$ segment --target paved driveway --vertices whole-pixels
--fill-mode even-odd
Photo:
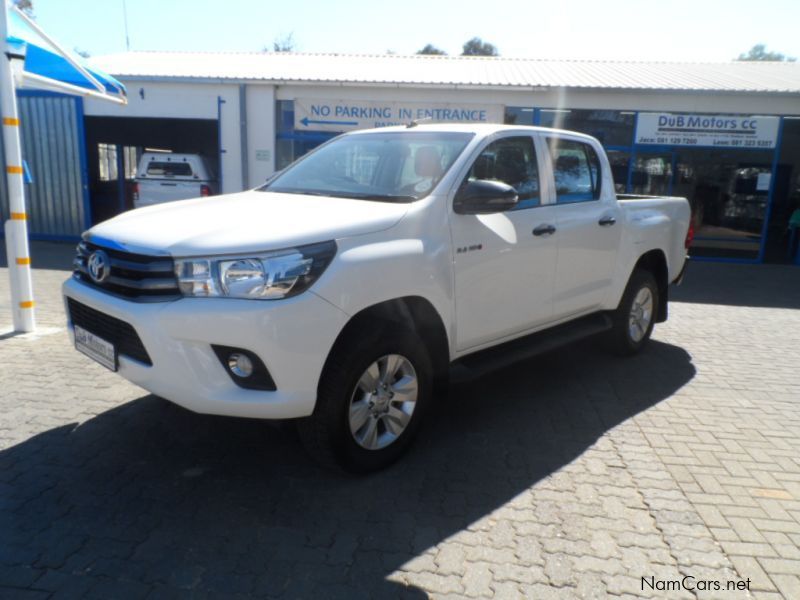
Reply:
[[[453,390],[408,457],[391,470],[366,478],[350,478],[320,469],[304,455],[291,427],[193,414],[149,395],[75,352],[69,345],[58,290],[71,261],[71,246],[36,244],[33,252],[41,334],[0,337],[0,598],[91,597],[102,598],[247,597],[316,598],[503,598],[644,597],[800,598],[800,270],[789,267],[695,264],[674,296],[669,323],[659,326],[648,352],[627,361],[608,356],[591,341],[566,348]],[[0,268],[0,327],[9,326],[7,272]],[[727,582],[750,590],[726,591]]]

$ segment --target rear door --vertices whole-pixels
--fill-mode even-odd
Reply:
[[[457,348],[465,350],[520,333],[546,323],[552,315],[552,289],[556,259],[556,240],[545,226],[554,224],[554,206],[543,206],[540,177],[543,167],[533,136],[510,133],[487,142],[469,168],[462,182],[472,179],[500,180],[516,188],[519,195],[519,204],[515,210],[485,215],[463,215],[451,212],[451,226],[455,272],[455,303],[457,318]]]
[[[547,155],[553,180],[558,246],[558,260],[555,278],[553,301],[553,316],[558,319],[598,309],[605,303],[610,290],[623,226],[621,209],[617,203],[609,169],[604,167],[599,154],[603,150],[583,138],[571,138],[567,136],[545,136]]]

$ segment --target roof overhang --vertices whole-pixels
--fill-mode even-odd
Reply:
[[[8,23],[9,29],[6,41],[6,48],[11,61],[17,87],[31,88],[96,98],[122,104],[127,102],[125,86],[113,77],[96,68],[87,66],[82,60],[63,48],[37,25],[30,17],[14,5],[8,5]]]

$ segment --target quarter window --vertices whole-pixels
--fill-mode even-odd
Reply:
[[[467,180],[489,180],[500,181],[515,188],[519,198],[519,202],[514,210],[529,208],[540,204],[539,174],[532,137],[526,136],[513,137],[503,138],[489,144],[481,153],[475,161],[467,176]]]
[[[557,138],[549,138],[548,145],[553,165],[556,190],[556,199],[558,203],[589,201],[599,199],[601,190],[601,172],[599,159],[593,147],[585,143]]]
[[[183,162],[149,162],[147,165],[146,175],[154,177],[174,177],[176,176],[191,177],[193,174],[190,164]]]

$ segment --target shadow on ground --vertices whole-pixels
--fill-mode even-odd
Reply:
[[[670,291],[670,299],[679,302],[774,308],[800,308],[800,267],[792,265],[757,265],[694,261],[688,266],[684,282],[679,286],[673,286]]]
[[[306,457],[291,428],[252,421],[196,415],[148,395],[80,424],[54,428],[0,453],[0,585],[64,590],[106,597],[137,597],[152,592],[171,598],[182,589],[193,597],[228,595],[345,598],[427,598],[423,591],[386,580],[387,576],[411,559],[498,508],[545,477],[574,460],[610,428],[668,397],[696,374],[689,355],[678,347],[656,342],[641,356],[625,360],[607,356],[590,340],[454,389],[409,455],[392,469],[366,478],[351,478],[319,468]]]

